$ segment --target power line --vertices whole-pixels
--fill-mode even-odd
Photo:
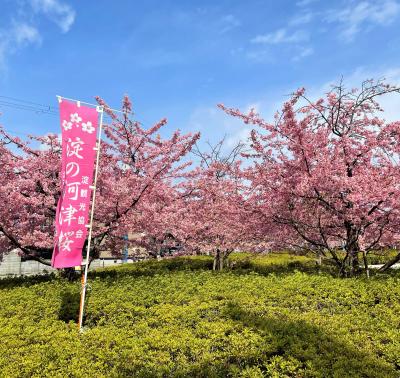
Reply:
[[[50,110],[52,109],[57,110],[57,108],[56,107],[42,104],[30,101],[19,99],[12,97],[1,95],[0,94],[0,98],[3,98],[9,100],[16,101],[22,103],[28,104],[30,105],[34,105],[49,109]]]
[[[22,103],[0,100],[0,107],[7,107],[16,109],[21,110],[31,111],[36,113],[39,114],[46,114],[57,115],[57,112],[53,111],[49,108],[34,107],[33,105],[26,105]]]
[[[58,107],[38,103],[27,100],[17,98],[8,96],[0,95],[0,108],[6,107],[19,110],[30,111],[40,115],[43,114],[55,116],[59,116]],[[106,112],[104,115],[106,121],[107,120],[111,121],[113,120]],[[120,113],[124,113],[123,112],[110,108],[111,110],[116,111]],[[143,122],[137,121],[140,124],[144,126]]]

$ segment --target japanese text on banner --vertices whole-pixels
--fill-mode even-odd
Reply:
[[[62,156],[60,178],[61,176],[61,195],[57,208],[55,226],[56,230],[52,262],[52,266],[58,268],[72,267],[82,264],[82,250],[86,238],[92,186],[98,123],[98,114],[95,108],[79,106],[75,103],[63,100],[60,104],[60,111],[62,135]]]

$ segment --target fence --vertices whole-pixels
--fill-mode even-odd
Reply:
[[[55,272],[56,270],[49,266],[40,263],[36,261],[22,261],[20,257],[17,252],[13,251],[3,257],[3,259],[0,263],[0,277],[10,276],[31,275],[41,274],[51,272]],[[91,264],[90,269],[91,270],[98,268],[116,265],[124,263],[131,263],[135,260],[131,259],[125,260],[118,259],[104,258],[94,260]]]

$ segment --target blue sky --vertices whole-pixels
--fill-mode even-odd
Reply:
[[[255,107],[268,119],[291,92],[304,85],[314,97],[322,93],[343,75],[348,85],[357,86],[365,78],[386,76],[391,82],[400,83],[400,0],[360,1],[289,0],[207,1],[118,1],[26,0],[0,0],[0,95],[56,106],[55,94],[91,102],[98,94],[117,109],[125,92],[131,96],[138,119],[147,126],[166,116],[169,121],[165,134],[179,127],[183,131],[201,131],[204,140],[216,141],[226,134],[230,145],[247,135],[248,129],[223,114],[215,105],[220,103],[244,109]],[[0,123],[19,134],[59,132],[58,117],[13,109],[0,106]],[[387,101],[388,118],[396,118],[398,98]]]

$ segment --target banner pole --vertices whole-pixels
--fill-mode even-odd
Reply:
[[[103,106],[98,106],[97,109],[100,114],[99,132],[97,145],[96,148],[97,149],[95,170],[94,177],[94,182],[92,187],[93,193],[91,209],[90,217],[89,230],[87,249],[86,254],[86,258],[85,269],[81,284],[82,284],[80,304],[79,317],[79,331],[83,332],[82,331],[83,320],[85,300],[86,293],[87,287],[87,277],[89,265],[89,256],[91,243],[92,233],[92,229],[94,212],[96,193],[97,182],[100,152],[101,137],[103,122]]]

